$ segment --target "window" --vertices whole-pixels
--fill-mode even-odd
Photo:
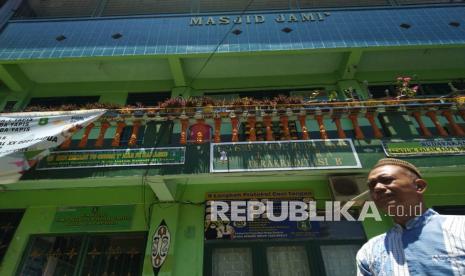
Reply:
[[[9,245],[20,222],[23,215],[23,211],[0,211],[0,263],[1,263],[5,255]]]
[[[430,97],[433,96],[437,96],[446,95],[452,92],[451,89],[447,83],[435,83],[433,84],[423,84],[419,85],[419,90],[417,94],[420,96]]]
[[[14,111],[14,108],[17,103],[17,101],[7,101],[4,107],[3,112],[10,112]]]
[[[394,97],[396,96],[395,85],[376,85],[374,86],[369,86],[368,88],[369,92],[372,96],[373,99],[377,99],[387,97]]]
[[[463,205],[460,205],[456,206],[434,206],[433,209],[439,213],[445,215],[465,215],[465,206]]]
[[[78,107],[84,106],[87,104],[95,103],[99,101],[100,96],[71,96],[67,97],[43,97],[31,98],[30,103],[29,101],[28,107],[34,106],[38,106],[48,108],[59,108],[65,105],[74,105]]]
[[[252,268],[252,251],[250,248],[240,247],[238,248],[215,248],[213,251],[213,260],[212,275],[219,276],[235,275],[246,276],[250,276],[254,275]]]
[[[308,241],[281,241],[283,242],[256,241],[244,243],[232,243],[228,245],[227,242],[206,243],[204,262],[204,275],[211,276],[223,276],[232,275],[245,276],[252,275],[275,276],[285,275],[288,276],[304,276],[317,275],[336,276],[355,275],[356,270],[355,257],[356,254],[363,244],[363,240],[340,240],[336,241],[314,240]]]
[[[272,276],[289,275],[310,276],[310,268],[308,262],[308,256],[304,246],[271,246],[266,248],[267,263],[269,275]]]
[[[89,17],[93,15],[99,4],[100,0],[47,0],[43,1],[31,0],[24,0],[18,9],[13,18],[16,19],[48,18],[71,17]]]
[[[150,106],[156,106],[161,103],[170,98],[172,93],[168,92],[161,92],[159,93],[129,93],[127,99],[126,104],[128,105],[132,105],[136,106],[140,104],[145,107]]]
[[[126,16],[160,14],[193,14],[217,12],[243,12],[247,7],[247,11],[286,10],[328,8],[361,7],[402,5],[451,4],[463,2],[463,0],[400,0],[396,1],[382,0],[298,0],[294,1],[282,0],[257,0],[252,2],[245,0],[228,1],[206,0],[191,1],[187,0],[160,0],[156,1],[146,0],[140,0],[136,1],[130,0],[24,0],[12,19],[26,19],[91,17],[106,16]],[[6,2],[6,0],[0,0],[0,6]]]
[[[204,260],[204,275],[213,276],[239,275],[241,276],[254,275],[273,276],[277,275],[296,276],[318,275],[337,276],[356,275],[355,255],[366,239],[361,223],[352,221],[326,221],[322,222],[313,222],[309,225],[305,224],[296,226],[301,228],[306,225],[308,230],[316,235],[310,238],[279,239],[269,240],[223,238],[218,238],[216,229],[211,228],[211,224],[206,226]],[[275,224],[276,232],[283,231],[283,225]],[[240,231],[241,226],[233,223],[234,231]],[[212,233],[207,232],[212,229]]]
[[[40,276],[65,275],[141,275],[146,242],[146,233],[115,233],[113,234],[78,235],[42,236],[35,236],[31,238],[21,266],[18,271],[18,275]]]

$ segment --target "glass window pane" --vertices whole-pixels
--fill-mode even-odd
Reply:
[[[141,233],[135,234],[117,234],[101,236],[91,236],[89,239],[89,243],[84,258],[85,258],[81,275],[141,275],[142,271],[142,264],[146,241],[145,234]]]
[[[356,275],[356,270],[355,257],[357,253],[361,246],[352,244],[353,245],[325,245],[320,247],[323,259],[324,259],[324,265],[327,276],[352,275]]]
[[[17,228],[21,220],[23,213],[22,211],[0,211],[0,264],[7,250]]]
[[[266,251],[267,255],[268,272],[270,276],[306,276],[310,275],[310,271],[307,254],[305,248],[302,246],[278,246],[274,247],[268,247]]]
[[[213,250],[212,263],[213,263],[212,276],[253,276],[252,259],[252,253],[250,248],[218,248]]]
[[[19,275],[38,276],[50,276],[55,275],[59,276],[64,275],[71,275],[75,274],[79,254],[82,244],[82,237],[70,236],[46,237],[34,237],[30,248],[26,256],[26,259]]]

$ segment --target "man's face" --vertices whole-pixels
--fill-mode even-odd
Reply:
[[[424,189],[418,189],[416,181],[417,177],[405,168],[393,165],[384,165],[376,168],[369,173],[368,178],[368,185],[371,197],[377,206],[379,208],[385,212],[393,215],[397,208],[403,208],[397,206],[403,206],[404,211],[411,210],[411,206],[416,206],[420,204],[422,200],[421,195]]]

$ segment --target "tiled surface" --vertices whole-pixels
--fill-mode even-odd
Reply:
[[[274,20],[278,13],[253,13],[265,16],[265,22],[260,24],[246,24],[203,26],[190,26],[191,17],[167,17],[110,19],[66,21],[32,22],[10,22],[0,35],[0,60],[61,58],[70,57],[149,55],[211,53],[227,32],[228,34],[218,52],[238,52],[332,48],[412,45],[465,44],[465,6],[449,7],[332,11],[323,21],[278,23]],[[111,35],[118,32],[124,36],[118,40],[112,39]],[[67,38],[59,43],[54,38],[62,34]],[[448,24],[453,20],[462,24],[458,27],[453,27]],[[238,36],[229,32],[234,29],[239,29],[243,32]],[[411,24],[411,28],[405,29],[398,27],[403,23]],[[294,30],[289,33],[280,31],[286,26]],[[294,13],[299,19],[301,11]],[[217,21],[219,16],[213,16]]]

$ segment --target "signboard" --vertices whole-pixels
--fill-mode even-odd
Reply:
[[[265,204],[272,201],[273,203],[273,213],[278,217],[281,213],[281,201],[298,201],[309,202],[315,200],[311,191],[265,191],[263,192],[242,192],[220,193],[207,193],[206,198],[207,200],[204,230],[205,236],[205,240],[244,240],[267,239],[289,239],[308,238],[320,236],[319,222],[307,220],[303,221],[290,221],[286,219],[282,221],[270,221],[266,216],[262,215],[250,221],[223,221],[219,220],[215,221],[211,219],[211,205],[212,201],[221,201],[226,203],[230,206],[232,201],[259,201]],[[230,211],[228,211],[225,216],[230,217]]]
[[[49,149],[57,147],[73,134],[101,116],[106,110],[84,110],[80,111],[40,112],[12,113],[4,113],[0,115],[0,166],[2,170],[0,173],[0,184],[14,183],[20,178],[23,172],[27,170],[39,160],[48,154]]]
[[[291,170],[314,169],[332,169],[355,168],[361,168],[361,164],[351,139],[335,139],[321,140],[290,141],[254,142],[218,143],[212,143],[210,149],[211,153],[210,172],[229,172],[252,171]]]
[[[444,155],[461,155],[465,154],[465,139],[455,138],[450,139],[422,139],[406,141],[404,140],[399,140],[383,141],[382,145],[387,156],[392,157],[402,157],[421,156]]]
[[[165,148],[148,148],[126,149],[91,150],[82,150],[62,151],[52,152],[38,164],[38,170],[63,169],[88,168],[101,167],[111,167],[146,166],[184,164],[185,160],[185,147],[167,147]]]
[[[57,209],[54,220],[51,227],[51,231],[60,232],[92,231],[101,230],[109,230],[126,229],[131,227],[134,210],[134,205],[116,205],[112,206],[97,206],[75,207],[61,207]]]
[[[159,272],[168,255],[170,244],[171,237],[170,236],[170,232],[164,220],[162,221],[156,230],[153,236],[152,243],[152,263],[154,274],[158,275]]]

